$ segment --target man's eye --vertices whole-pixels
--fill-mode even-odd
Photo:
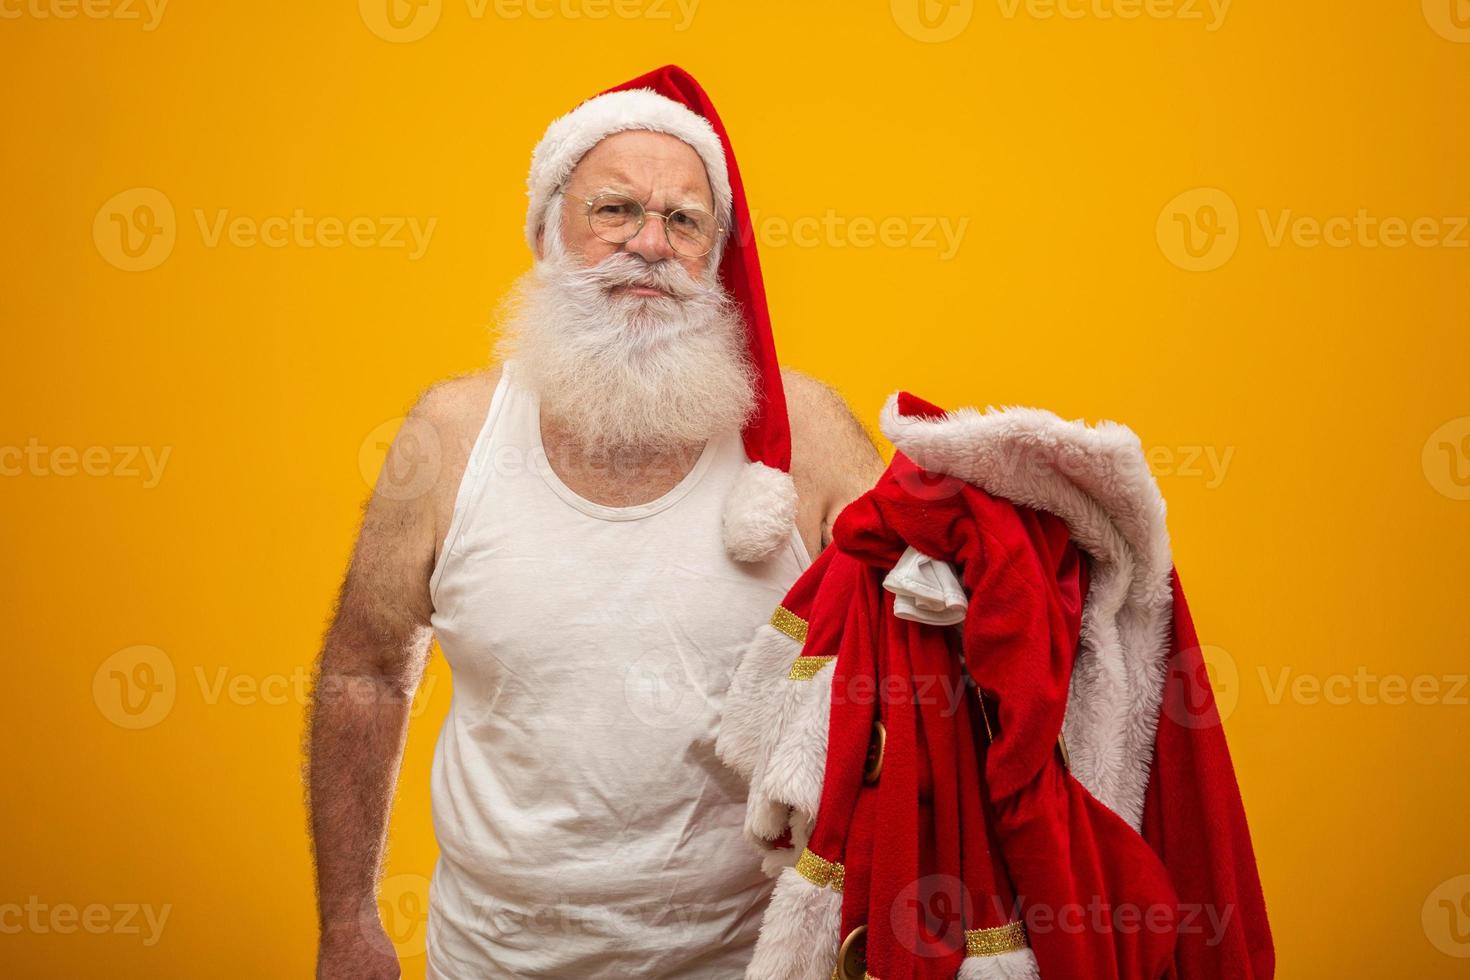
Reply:
[[[596,212],[599,216],[606,217],[618,217],[625,216],[631,212],[626,204],[603,204],[598,206]]]
[[[697,224],[694,218],[690,215],[683,212],[676,212],[671,218],[675,224],[686,227],[691,227]]]

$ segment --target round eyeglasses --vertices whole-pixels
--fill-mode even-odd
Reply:
[[[638,236],[648,216],[663,218],[666,239],[674,252],[687,258],[699,258],[712,251],[721,228],[712,214],[697,207],[686,207],[663,213],[647,210],[637,200],[622,194],[602,194],[586,201],[586,215],[590,230],[602,240],[614,244],[624,244]]]

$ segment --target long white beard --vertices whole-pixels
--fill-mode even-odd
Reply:
[[[734,302],[712,274],[709,282],[697,281],[674,259],[651,264],[634,254],[619,252],[590,268],[565,252],[553,227],[546,228],[546,256],[519,280],[502,314],[503,337],[495,351],[500,358],[514,357],[528,384],[539,394],[543,410],[570,431],[581,447],[596,454],[630,450],[659,452],[687,448],[745,424],[755,408],[755,372],[746,350],[745,327]],[[650,298],[609,291],[612,287],[631,284],[655,286],[670,295]]]

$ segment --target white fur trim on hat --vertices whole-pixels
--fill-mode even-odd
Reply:
[[[582,157],[605,137],[624,131],[645,130],[669,134],[691,146],[703,161],[712,191],[716,216],[724,227],[730,227],[732,196],[723,145],[709,121],[692,110],[648,88],[606,93],[593,98],[552,122],[534,151],[528,179],[527,241],[534,250],[548,201],[570,175]]]
[[[794,483],[789,473],[757,461],[750,461],[743,466],[726,498],[722,521],[723,540],[728,553],[737,561],[750,562],[761,560],[771,554],[786,541],[795,526],[797,495]]]

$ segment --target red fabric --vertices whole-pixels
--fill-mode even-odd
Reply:
[[[977,929],[1023,918],[1042,977],[1200,980],[1272,977],[1271,939],[1240,799],[1219,724],[1198,724],[1169,706],[1161,719],[1142,836],[1100,803],[1066,770],[1056,746],[1066,705],[1088,580],[1087,563],[1060,518],[995,498],[968,484],[929,474],[898,453],[877,485],[841,513],[817,591],[806,654],[837,655],[826,776],[811,850],[846,865],[842,931],[867,924],[869,971],[888,980],[952,978],[963,953],[963,934],[945,924]],[[978,701],[923,697],[922,684],[962,679],[946,630],[897,619],[880,579],[909,545],[955,566],[971,599],[963,630],[964,665],[983,692],[991,736],[985,745]],[[1209,695],[1199,691],[1198,643],[1176,575],[1173,649],[1166,695],[1198,707]],[[888,728],[888,750],[877,786],[863,786],[860,773],[875,709]],[[936,407],[904,394],[899,409],[909,414],[938,414]],[[812,592],[811,569],[794,591]],[[960,895],[939,894],[961,880]]]
[[[872,679],[877,675],[879,658],[875,583],[862,581],[871,578],[873,571],[844,557],[833,547],[822,553],[835,555],[819,595],[821,606],[815,604],[803,655],[835,656],[828,747],[819,816],[807,846],[817,854],[840,862],[860,798],[863,765],[876,708]],[[844,919],[862,922],[861,907],[853,904],[858,891],[848,888],[844,893]],[[823,619],[837,625],[832,630]]]
[[[606,90],[610,92],[646,88],[681,104],[708,120],[723,145],[732,197],[732,221],[720,267],[720,278],[740,307],[746,327],[749,356],[758,373],[760,394],[756,412],[742,432],[747,459],[789,472],[791,448],[787,411],[753,229],[742,181],[730,138],[710,98],[690,73],[675,65],[667,65]]]
[[[1175,961],[1165,976],[1170,980],[1222,977],[1256,979],[1274,976],[1274,951],[1251,840],[1226,741],[1201,653],[1198,639],[1177,572],[1173,575],[1174,623],[1169,666],[1155,749],[1155,760],[1146,797],[1142,834],[1163,862],[1181,902],[1181,925]]]

